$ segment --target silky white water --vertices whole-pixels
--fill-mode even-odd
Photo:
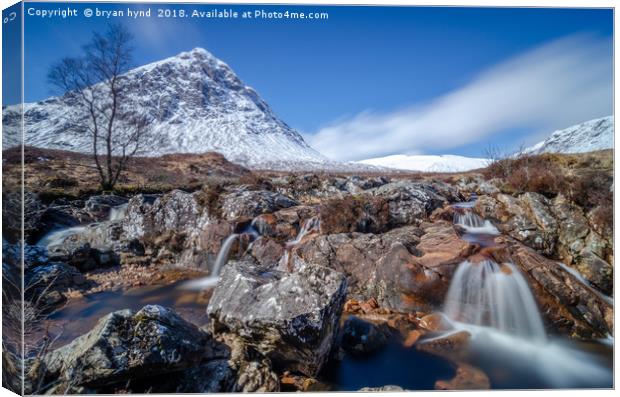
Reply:
[[[544,383],[552,387],[606,387],[611,384],[611,372],[596,356],[577,349],[569,342],[547,337],[536,302],[524,277],[514,265],[509,263],[498,264],[490,260],[485,260],[478,263],[465,261],[460,264],[454,275],[446,298],[444,310],[445,316],[452,329],[449,333],[436,337],[441,339],[451,333],[465,330],[471,334],[470,355],[479,359],[488,371],[509,367],[511,371],[522,371],[542,379]]]
[[[285,251],[278,263],[278,268],[282,269],[286,269],[289,267],[290,255],[291,250],[296,246],[303,240],[305,236],[320,229],[320,219],[317,217],[312,217],[304,222],[299,232],[296,237],[292,240],[286,243]]]
[[[512,264],[505,263],[500,265],[491,260],[484,260],[479,263],[463,262],[459,265],[453,277],[445,303],[445,314],[452,320],[479,326],[487,326],[507,334],[528,338],[532,340],[542,341],[546,339],[544,327],[535,301],[524,278]]]
[[[489,221],[483,219],[474,213],[469,209],[464,209],[463,213],[455,213],[454,218],[454,223],[464,228],[467,232],[475,234],[483,234],[498,235],[500,234],[497,228]]]
[[[590,284],[590,282],[583,277],[576,269],[572,268],[561,262],[557,262],[558,265],[573,276],[585,287],[600,298],[612,306],[614,305],[613,298],[604,294]]]
[[[71,236],[85,233],[88,229],[88,226],[77,226],[54,230],[50,232],[40,239],[36,245],[47,248],[64,243],[65,239]],[[128,207],[127,203],[111,208],[108,217],[107,222],[113,223],[114,222],[120,222],[125,216]]]
[[[239,237],[239,234],[234,233],[227,237],[222,244],[219,251],[213,266],[212,274],[207,277],[189,281],[182,285],[182,289],[197,290],[195,289],[201,290],[215,286],[219,280],[222,267],[227,263],[229,254],[233,244]]]

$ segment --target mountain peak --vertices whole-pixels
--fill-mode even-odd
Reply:
[[[146,114],[157,139],[149,145],[147,155],[158,155],[172,153],[201,153],[212,151],[220,152],[229,160],[249,167],[279,169],[295,168],[295,164],[312,164],[313,169],[329,160],[308,146],[301,135],[279,119],[257,92],[242,82],[228,65],[203,48],[195,48],[187,52],[133,69],[125,74],[134,102],[132,106],[137,106]],[[88,137],[69,132],[69,117],[75,110],[64,96],[31,104],[24,104],[25,136],[27,145],[85,152],[90,152],[92,144]]]
[[[555,131],[546,139],[524,150],[525,153],[532,154],[538,154],[547,152],[566,153],[580,153],[613,148],[614,130],[614,116],[607,116],[602,118],[594,119],[560,130]]]

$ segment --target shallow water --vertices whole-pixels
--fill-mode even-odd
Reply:
[[[59,347],[68,343],[77,337],[91,330],[97,323],[100,318],[114,311],[125,309],[140,310],[144,305],[156,304],[172,308],[185,319],[199,326],[207,323],[206,309],[207,303],[203,293],[199,291],[191,291],[180,288],[185,281],[181,281],[166,285],[142,287],[121,291],[108,291],[97,293],[78,299],[69,302],[66,306],[50,315],[47,323],[53,336],[60,335],[53,346]]]

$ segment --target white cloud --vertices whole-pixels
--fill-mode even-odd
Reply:
[[[587,36],[571,36],[542,46],[508,60],[485,71],[468,84],[429,103],[385,113],[365,111],[351,118],[333,123],[306,137],[312,146],[329,157],[340,160],[359,160],[393,154],[415,154],[433,150],[448,151],[463,145],[479,142],[485,148],[485,138],[511,130],[524,128],[539,134],[541,130],[551,131],[594,118],[611,114],[613,110],[612,47],[610,40],[602,40]]]

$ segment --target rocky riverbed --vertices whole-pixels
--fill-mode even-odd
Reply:
[[[432,176],[384,175],[298,175],[254,174],[231,166],[226,181],[211,179],[192,189],[172,189],[158,193],[88,194],[81,197],[51,198],[32,192],[33,220],[25,253],[25,305],[28,310],[26,344],[26,393],[64,393],[281,391],[599,387],[612,387],[610,338],[613,333],[613,232],[600,223],[594,212],[563,195],[507,191],[502,181],[485,178],[481,174]],[[507,350],[502,337],[519,344],[519,324],[504,321],[495,327],[493,318],[510,318],[519,302],[500,306],[495,297],[480,306],[480,322],[444,312],[447,295],[454,287],[456,271],[467,263],[475,265],[486,261],[498,264],[493,277],[521,276],[526,289],[513,296],[531,296],[536,312],[527,314],[539,318],[550,356],[564,358],[565,367],[550,368],[548,363]],[[19,272],[19,247],[5,237],[3,271],[5,290],[5,319],[18,298]],[[5,336],[4,351],[16,355],[18,344],[11,343]],[[589,379],[559,375],[585,372]],[[487,288],[491,275],[480,278],[481,288]],[[586,366],[574,369],[571,359]],[[495,353],[484,350],[495,345]]]

